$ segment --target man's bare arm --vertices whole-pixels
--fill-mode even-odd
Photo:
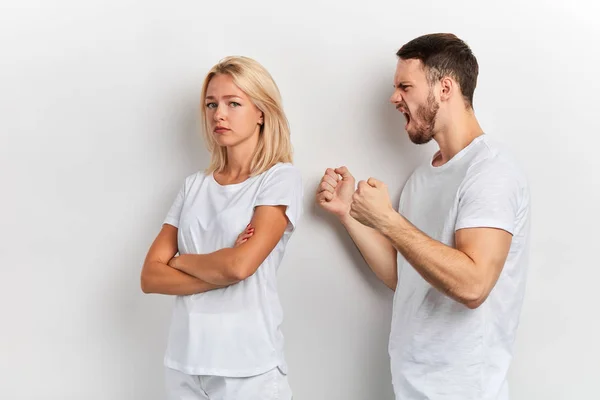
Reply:
[[[394,291],[397,285],[397,251],[394,247],[389,239],[377,231],[369,227],[363,225],[349,215],[340,219],[365,261],[378,278],[387,286]]]
[[[471,228],[458,230],[455,235],[455,249],[431,238],[418,229],[397,212],[390,212],[386,221],[382,223],[377,227],[385,236],[389,238],[395,247],[425,280],[445,294],[472,309],[480,306],[486,299],[493,288],[501,272],[507,257],[511,245],[512,235],[504,230],[492,228]]]

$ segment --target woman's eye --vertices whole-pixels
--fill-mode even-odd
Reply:
[[[237,107],[242,105],[236,102],[232,102],[229,104],[233,107]]]
[[[206,106],[207,108],[212,109],[213,109],[217,107],[216,103],[207,103]]]

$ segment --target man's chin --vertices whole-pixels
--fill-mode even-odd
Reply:
[[[433,136],[423,134],[421,133],[415,133],[407,132],[410,140],[415,144],[419,145],[426,144],[431,141],[432,137]]]
[[[430,141],[432,139],[431,138],[426,136],[419,133],[415,133],[407,132],[408,133],[408,137],[412,143],[417,144],[424,144]]]

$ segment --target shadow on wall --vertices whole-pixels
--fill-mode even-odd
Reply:
[[[362,112],[352,117],[352,124],[356,138],[349,147],[345,147],[343,157],[347,157],[352,166],[351,171],[357,179],[365,179],[370,175],[387,183],[393,208],[397,208],[401,190],[406,180],[418,164],[427,158],[431,151],[427,146],[416,146],[409,139],[403,127],[405,123],[404,118],[389,101],[392,90],[391,80],[392,70],[365,71],[373,80],[356,90],[367,95],[355,100],[366,105],[352,104]],[[315,201],[315,195],[319,182],[315,181],[305,188],[307,199],[311,204],[309,211],[314,219],[326,225],[337,236],[337,243],[329,243],[328,246],[342,248],[348,257],[343,259],[353,266],[359,278],[363,279],[371,292],[371,296],[376,298],[377,309],[372,311],[378,317],[373,319],[380,326],[372,326],[367,341],[356,348],[362,352],[355,358],[368,367],[364,370],[363,377],[365,381],[374,384],[370,398],[393,398],[387,350],[387,346],[392,309],[393,292],[380,281],[366,264],[355,244],[337,219],[320,208]],[[370,132],[366,136],[360,132]]]
[[[377,162],[371,164],[369,175],[387,184],[393,208],[397,209],[402,187],[416,166],[428,158],[434,152],[432,144],[424,145],[416,145],[411,142],[404,128],[405,119],[389,101],[392,91],[391,79],[385,78],[392,75],[393,71],[381,71],[371,72],[369,76],[380,77],[376,84],[362,88],[362,92],[372,94],[361,100],[369,104],[361,118],[357,123],[360,127],[371,132],[368,138],[368,147],[364,149],[365,164],[371,159]],[[351,257],[354,265],[363,277],[375,291],[383,295],[389,295],[388,291],[365,263],[360,253],[344,228],[335,217],[324,211],[314,201],[319,182],[315,182],[305,192],[312,199],[310,211],[317,219],[325,221],[335,233],[344,249]],[[362,146],[360,142],[355,146]]]

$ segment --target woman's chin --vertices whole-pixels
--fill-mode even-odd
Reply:
[[[253,136],[244,136],[237,134],[232,134],[232,132],[228,132],[225,134],[220,134],[214,133],[213,136],[215,143],[220,147],[233,147],[241,145],[250,145],[254,146],[256,142],[252,140]]]
[[[216,143],[219,147],[229,147],[236,144],[236,140],[232,137],[227,135],[218,134],[214,134],[213,137]]]

